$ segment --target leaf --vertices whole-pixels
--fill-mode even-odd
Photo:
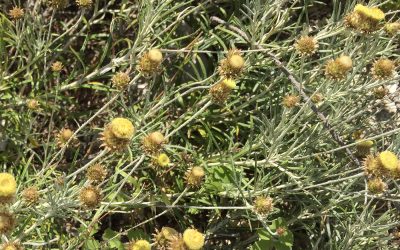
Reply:
[[[108,228],[107,228],[104,233],[102,237],[104,241],[106,241],[111,249],[116,249],[123,250],[124,248],[123,244],[122,243],[120,240],[120,235],[118,235],[118,232],[116,232]]]
[[[92,238],[88,238],[90,239],[86,240],[85,244],[83,245],[83,249],[86,250],[95,250],[100,249],[100,243],[96,240]]]
[[[251,249],[256,250],[274,250],[272,249],[281,250],[288,250],[292,249],[293,243],[293,235],[291,231],[289,231],[285,222],[282,218],[278,218],[272,221],[269,227],[270,231],[275,232],[279,228],[284,230],[283,234],[279,235],[272,235],[268,230],[264,229],[258,229],[257,232],[260,240],[252,245]]]

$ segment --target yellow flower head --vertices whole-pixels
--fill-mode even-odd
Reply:
[[[400,22],[392,22],[394,23],[389,23],[385,24],[385,30],[389,35],[393,36],[399,33],[400,31]]]
[[[158,64],[162,62],[163,58],[162,52],[158,49],[152,49],[148,51],[148,57],[151,62],[154,63]]]
[[[205,236],[201,233],[195,229],[186,229],[183,234],[183,240],[185,244],[189,250],[197,250],[201,249],[204,245],[205,241]]]
[[[236,88],[236,82],[234,80],[230,79],[224,79],[223,81],[222,79],[222,84],[224,84],[224,86],[230,89],[232,89]]]
[[[149,242],[146,240],[138,240],[138,241],[130,243],[129,247],[127,248],[130,250],[151,250],[151,246]]]
[[[157,131],[156,131],[149,134],[142,139],[142,146],[144,150],[148,153],[152,153],[156,152],[161,149],[162,145],[166,142],[166,140],[164,136],[161,132]]]
[[[169,165],[170,161],[169,157],[164,153],[158,155],[155,162],[158,166],[165,167]]]
[[[364,6],[361,4],[357,4],[354,9],[354,11],[365,17],[375,21],[379,21],[384,20],[385,16],[385,14],[383,11],[376,7],[372,7]]]
[[[129,139],[134,135],[135,131],[135,129],[132,123],[132,122],[125,118],[116,118],[111,121],[110,126],[111,131],[115,136],[116,137],[120,139]]]
[[[384,151],[380,153],[377,158],[378,162],[379,165],[384,169],[390,171],[396,171],[398,164],[398,160],[397,156],[393,153],[389,151]]]
[[[0,197],[3,198],[11,198],[15,195],[17,186],[14,176],[8,173],[0,173]]]
[[[1,249],[4,250],[23,250],[23,248],[19,243],[9,242],[7,243],[3,245],[2,245]]]
[[[264,216],[270,213],[273,209],[273,199],[269,197],[259,196],[257,197],[256,197],[253,203],[253,208],[256,213],[260,215]]]
[[[185,175],[186,182],[188,186],[194,187],[199,186],[202,182],[204,178],[205,174],[205,171],[203,167],[199,166],[196,166],[189,169],[188,170]]]
[[[227,55],[226,58],[225,58],[220,61],[220,65],[218,69],[221,76],[225,78],[238,78],[242,73],[245,67],[245,61],[244,59],[241,55],[240,51],[236,49],[231,49],[233,50],[229,50]]]

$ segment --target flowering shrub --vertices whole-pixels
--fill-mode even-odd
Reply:
[[[227,1],[142,0],[134,1],[75,0],[0,1],[0,165],[0,217],[1,249],[125,249],[134,250],[165,249],[180,250],[223,249],[397,249],[400,243],[399,204],[400,155],[399,12],[395,5],[381,5],[379,1],[281,1],[277,0]]]

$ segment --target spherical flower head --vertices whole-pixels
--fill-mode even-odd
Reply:
[[[243,57],[241,55],[240,51],[235,49],[231,49],[233,50],[228,51],[227,57],[220,61],[220,65],[218,69],[221,76],[222,76],[227,79],[234,79],[239,77],[242,73],[245,67],[245,61]]]
[[[33,99],[29,99],[28,101],[27,99],[26,105],[28,109],[33,110],[38,110],[39,108],[39,102],[37,100]]]
[[[191,187],[199,187],[202,182],[205,176],[205,171],[203,167],[199,166],[195,166],[195,167],[190,168],[186,173],[185,177],[187,185]]]
[[[322,102],[324,100],[324,96],[320,93],[315,93],[315,94],[311,96],[311,101],[316,104]]]
[[[183,240],[186,246],[189,250],[199,250],[204,246],[205,240],[205,236],[201,233],[195,229],[186,229],[183,234]]]
[[[367,187],[368,187],[368,191],[374,194],[378,194],[382,193],[386,190],[387,186],[383,181],[381,178],[378,177],[368,180]]]
[[[151,250],[151,246],[149,242],[146,240],[137,240],[139,241],[131,242],[129,245],[128,249],[131,250]]]
[[[269,197],[259,196],[257,197],[256,197],[253,203],[253,208],[256,213],[260,215],[264,216],[270,213],[273,209],[273,199]]]
[[[162,227],[161,232],[162,235],[165,239],[170,240],[174,237],[178,235],[178,233],[174,228],[168,227]]]
[[[63,66],[62,62],[58,61],[54,62],[51,66],[51,70],[54,72],[58,72],[62,71],[63,67]]]
[[[398,159],[396,155],[393,152],[389,151],[384,151],[380,153],[379,154],[377,158],[379,166],[385,170],[390,171],[396,171],[398,164]]]
[[[155,161],[156,165],[160,166],[161,167],[167,167],[169,165],[170,161],[169,157],[165,153],[161,153],[163,154],[159,154],[156,158]]]
[[[80,195],[79,197],[82,204],[88,208],[92,208],[91,209],[96,207],[100,204],[101,200],[101,196],[100,191],[98,188],[91,186],[87,186],[89,187],[85,187],[81,190]]]
[[[212,86],[209,91],[212,101],[218,104],[223,104],[228,98],[230,94],[236,85],[236,84],[233,80],[229,79],[225,79],[221,81],[220,81]]]
[[[301,55],[305,56],[309,56],[315,53],[319,47],[316,39],[312,37],[308,36],[301,36],[300,38],[296,40],[295,45],[294,45],[297,52]]]
[[[125,118],[114,118],[109,125],[111,131],[114,136],[120,139],[131,139],[133,136],[135,132],[135,129],[131,121]]]
[[[282,104],[287,108],[292,108],[296,106],[297,106],[300,101],[300,97],[296,95],[285,95],[287,96],[283,97]]]
[[[166,140],[164,136],[161,132],[157,131],[156,131],[149,134],[142,139],[142,145],[144,150],[148,153],[153,153],[159,151]]]
[[[391,22],[393,23],[389,23],[385,24],[385,30],[389,35],[394,36],[398,34],[399,34],[400,30],[400,22]]]
[[[0,173],[0,200],[4,202],[8,202],[12,200],[16,192],[17,184],[15,180],[14,176],[8,173]]]
[[[236,88],[236,82],[234,80],[230,79],[224,79],[223,81],[222,79],[222,84],[229,89],[231,89],[231,90]]]
[[[158,49],[154,48],[156,49],[150,49],[148,52],[148,57],[151,62],[155,64],[160,64],[162,62],[163,58],[162,52]]]
[[[381,87],[377,87],[373,89],[373,93],[376,98],[381,99],[385,97],[389,92],[389,90],[384,86],[379,86]]]
[[[149,76],[157,73],[160,71],[163,58],[161,51],[158,49],[151,49],[143,55],[140,59],[138,66],[138,70],[145,76]]]
[[[37,187],[29,187],[25,189],[24,189],[22,193],[22,197],[26,203],[27,202],[29,204],[34,204],[38,202],[40,196]]]
[[[339,60],[339,58],[336,58],[338,59],[328,61],[325,67],[325,74],[328,78],[333,79],[344,79],[351,67],[347,67],[350,65],[348,60],[346,64],[346,60]]]
[[[174,229],[170,227],[161,227],[163,228],[159,231],[160,230],[156,230],[156,232],[154,235],[154,240],[156,249],[167,249],[167,248],[172,240],[173,240],[177,237],[179,237],[179,233]]]
[[[130,77],[129,77],[128,73],[122,72],[117,72],[112,78],[111,80],[114,86],[120,89],[122,89],[128,85],[130,81]]]
[[[228,63],[230,67],[236,70],[241,70],[244,66],[245,62],[242,56],[238,54],[234,54],[229,57],[228,58]]]
[[[23,248],[20,244],[12,242],[9,242],[1,246],[1,249],[4,250],[23,250]]]
[[[57,134],[56,138],[58,146],[61,147],[65,146],[67,142],[71,139],[71,141],[70,145],[76,146],[79,142],[77,138],[74,136],[74,132],[72,130],[65,128],[64,128],[60,130],[61,131]]]
[[[362,140],[358,142],[357,142],[356,146],[358,154],[361,155],[366,155],[370,153],[370,149],[373,147],[374,143],[372,140]]]
[[[351,57],[344,55],[343,55],[341,56],[340,57],[336,59],[338,64],[339,64],[341,68],[342,66],[342,69],[346,71],[350,70],[353,66],[352,60]]]
[[[15,223],[15,219],[13,215],[11,213],[7,212],[0,212],[0,234],[5,234],[11,232],[14,227]]]
[[[378,163],[377,159],[372,155],[367,155],[363,162],[364,172],[365,170],[366,175],[380,175],[381,170]]]
[[[94,183],[99,183],[105,180],[105,179],[107,175],[107,170],[100,164],[94,164],[87,169],[86,175],[87,179]]]
[[[385,58],[381,58],[374,62],[372,69],[372,73],[375,79],[380,79],[380,80],[392,78],[395,72],[395,63],[391,60]]]
[[[354,9],[354,11],[358,13],[368,19],[372,21],[380,21],[384,20],[385,16],[385,14],[383,11],[376,7],[371,7],[365,6],[361,4],[357,4]]]
[[[9,15],[10,15],[12,19],[16,20],[21,19],[24,15],[24,11],[23,9],[16,6],[15,6],[10,10],[9,11]]]
[[[88,7],[92,5],[93,1],[91,0],[76,0],[77,5],[81,7]]]

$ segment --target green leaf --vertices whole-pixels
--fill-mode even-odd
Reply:
[[[100,249],[100,243],[96,240],[92,238],[88,238],[90,239],[86,240],[85,244],[83,245],[83,249],[86,250],[95,250]]]
[[[278,218],[272,221],[269,227],[270,231],[265,229],[258,229],[257,232],[260,240],[252,245],[251,249],[256,250],[288,250],[292,249],[293,243],[293,235],[291,231],[289,231],[285,222],[282,218]],[[272,235],[269,231],[275,233],[279,227],[284,232],[280,235]]]
[[[111,249],[117,249],[122,250],[125,248],[120,240],[120,236],[118,234],[118,232],[116,232],[108,228],[107,228],[104,233],[102,237],[104,241],[106,241]]]

